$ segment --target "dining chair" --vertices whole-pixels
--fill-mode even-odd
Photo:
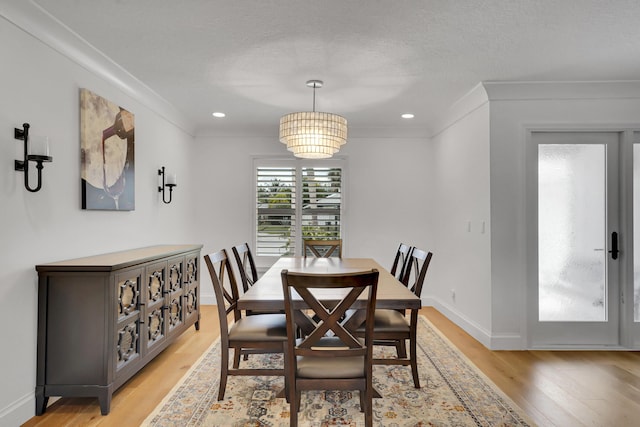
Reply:
[[[412,247],[403,243],[400,243],[395,256],[390,272],[397,280],[402,281],[404,277],[404,274],[409,257]]]
[[[290,425],[297,426],[297,420],[301,399],[301,392],[307,390],[360,390],[360,409],[365,415],[365,425],[371,427],[373,418],[372,399],[373,395],[372,370],[373,319],[379,274],[376,269],[366,272],[360,272],[341,274],[322,274],[294,273],[284,269],[281,273],[287,321],[288,344],[287,349],[287,377],[289,385]],[[366,297],[364,339],[356,337],[344,326],[349,319],[339,320],[357,310],[349,310],[363,292]],[[317,299],[313,291],[321,293],[331,288],[341,296],[327,306]],[[297,339],[298,328],[304,328],[310,326],[302,338]],[[302,307],[298,300],[293,300],[292,295],[299,295],[307,308]],[[319,316],[320,321],[313,321],[313,315]]]
[[[232,247],[232,251],[234,255],[242,283],[243,291],[247,292],[250,287],[258,280],[258,275],[254,260],[250,249],[247,242]]]
[[[309,255],[311,255],[317,258],[328,258],[332,256],[337,256],[338,258],[342,258],[342,239],[321,240],[311,239],[303,240],[303,254],[305,258]]]
[[[218,400],[224,399],[227,380],[228,375],[273,376],[285,376],[285,368],[266,368],[240,369],[240,354],[245,353],[284,353],[284,366],[287,366],[286,346],[287,338],[286,318],[284,314],[264,314],[249,316],[242,316],[242,312],[236,307],[239,296],[237,285],[226,250],[205,255],[204,259],[209,271],[214,289],[220,325],[221,358],[220,379]],[[232,348],[234,350],[233,367],[229,370],[229,352]],[[231,312],[235,321],[229,326],[228,317]]]
[[[395,346],[397,358],[374,358],[372,363],[382,365],[400,365],[411,366],[412,375],[415,388],[420,388],[417,361],[417,329],[419,309],[411,309],[410,316],[407,320],[405,311],[400,311],[388,309],[376,309],[374,316],[374,345]],[[411,251],[404,274],[403,281],[416,296],[420,297],[428,268],[433,254],[414,247]],[[365,325],[361,325],[356,332],[358,336],[363,336],[366,332]],[[409,356],[407,356],[406,340],[409,340]]]
[[[246,293],[258,279],[257,269],[248,243],[244,243],[232,247],[232,251],[234,256],[241,279],[243,290]],[[258,314],[284,314],[284,310],[245,310],[245,315],[250,316]],[[248,360],[248,352],[244,351],[243,354],[243,360]]]

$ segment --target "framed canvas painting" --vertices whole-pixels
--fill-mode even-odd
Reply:
[[[116,104],[86,89],[80,89],[80,121],[82,208],[88,210],[114,210],[129,211],[134,210],[135,206],[134,121],[134,115]]]

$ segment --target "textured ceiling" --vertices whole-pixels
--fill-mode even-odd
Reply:
[[[316,110],[342,114],[348,119],[351,133],[371,135],[382,129],[395,129],[400,133],[431,135],[440,116],[457,100],[481,81],[571,81],[636,80],[640,78],[640,2],[636,0],[362,0],[358,1],[260,0],[223,1],[219,0],[34,0],[41,7],[187,115],[197,125],[196,134],[276,134],[279,116],[291,112],[312,109],[312,90],[305,86],[306,79],[323,79],[326,85],[317,92]],[[214,120],[210,113],[223,110],[228,117]],[[401,113],[412,112],[416,117],[410,121],[399,118]]]

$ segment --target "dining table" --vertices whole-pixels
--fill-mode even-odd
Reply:
[[[372,258],[320,258],[296,256],[294,257],[281,257],[259,278],[250,289],[238,298],[237,306],[239,310],[273,311],[284,310],[284,296],[281,275],[282,270],[299,273],[322,274],[336,274],[369,271],[376,269],[379,273],[376,301],[376,308],[385,309],[421,309],[421,299]],[[339,302],[344,294],[345,290],[329,289],[323,289],[314,291],[318,299],[328,305]],[[294,308],[303,308],[304,303],[301,297],[295,294],[291,297]],[[367,295],[361,295],[359,299],[352,307],[356,309],[365,307]]]

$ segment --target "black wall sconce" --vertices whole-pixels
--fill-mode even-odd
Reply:
[[[162,199],[165,204],[171,203],[172,199],[172,193],[173,187],[177,187],[177,179],[176,174],[165,174],[165,166],[158,170],[158,175],[162,177],[162,186],[158,186],[158,191],[162,193]],[[168,188],[169,199],[167,202],[165,195],[165,188]]]
[[[24,172],[24,185],[27,190],[31,192],[36,192],[40,190],[42,186],[42,171],[44,162],[52,162],[52,158],[48,152],[48,142],[38,147],[29,147],[29,130],[30,126],[27,122],[23,124],[23,129],[14,128],[14,135],[15,139],[24,141],[24,153],[23,160],[15,160],[15,170]],[[29,162],[36,162],[37,174],[37,186],[34,188],[30,187],[29,182]]]

